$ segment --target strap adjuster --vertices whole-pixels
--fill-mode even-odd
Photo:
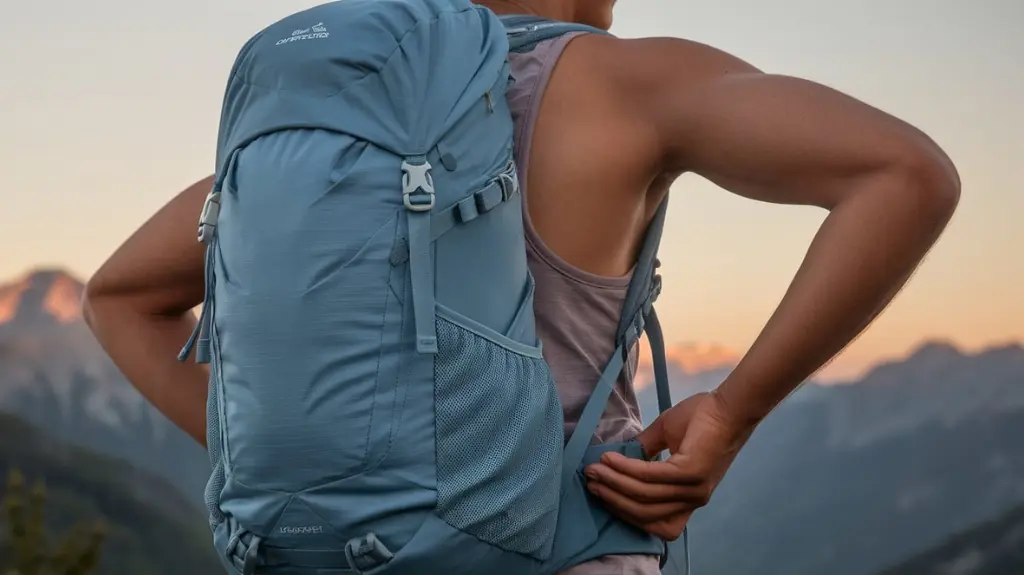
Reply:
[[[502,194],[502,201],[507,201],[519,191],[519,184],[517,172],[514,163],[510,162],[509,167],[503,172],[499,174],[498,181]]]
[[[225,558],[230,562],[244,575],[254,575],[256,569],[261,563],[261,553],[262,539],[241,527],[232,516],[228,521],[228,528],[230,535],[226,548],[223,550]]]
[[[645,302],[644,309],[645,314],[649,313],[654,304],[662,292],[663,285],[662,276],[659,274],[655,273],[652,278],[651,283],[650,294]]]
[[[349,540],[345,546],[345,553],[352,569],[359,573],[372,570],[392,560],[394,556],[388,548],[378,539],[374,533],[368,533],[362,537]]]

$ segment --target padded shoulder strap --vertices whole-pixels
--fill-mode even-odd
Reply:
[[[531,15],[512,15],[499,17],[505,26],[509,41],[509,48],[511,52],[528,52],[541,42],[572,32],[582,32],[609,35],[607,31],[581,24],[555,21]]]

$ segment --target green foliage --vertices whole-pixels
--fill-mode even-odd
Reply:
[[[11,558],[3,573],[7,575],[92,575],[99,564],[100,552],[106,530],[102,522],[89,525],[81,523],[74,526],[51,550],[46,525],[46,490],[42,482],[36,483],[30,490],[26,490],[26,482],[20,471],[11,469],[8,475],[7,488],[4,502],[6,510],[7,535]]]

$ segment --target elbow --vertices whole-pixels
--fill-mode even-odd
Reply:
[[[168,318],[175,318],[191,314],[194,308],[201,303],[205,287],[201,278],[188,277],[184,279],[171,276],[158,278],[137,276],[121,273],[110,273],[102,267],[86,284],[80,304],[82,316],[88,326],[95,332],[100,324],[106,324],[105,330],[111,323],[120,323],[125,316]]]
[[[914,180],[921,191],[923,201],[928,209],[944,219],[948,220],[955,211],[959,203],[961,192],[961,180],[958,172],[952,160],[935,144],[929,138],[928,145],[922,146],[911,163],[911,171],[915,176]]]
[[[80,303],[80,307],[81,315],[86,325],[91,329],[93,329],[95,319],[92,307],[90,303],[88,292],[87,291],[83,293]]]
[[[102,268],[86,282],[80,303],[82,317],[87,326],[95,333],[99,324],[103,322],[105,317],[122,314],[126,311],[124,304],[124,293],[120,293],[116,288],[116,284],[111,284]]]
[[[929,140],[927,144],[917,146],[897,157],[891,167],[891,172],[896,176],[907,199],[912,205],[924,224],[940,229],[944,228],[952,217],[960,201],[961,181],[955,166],[948,156],[936,145]]]
[[[80,303],[81,313],[84,321],[89,328],[94,331],[97,319],[97,313],[98,309],[102,303],[104,296],[103,290],[101,282],[97,282],[95,276],[87,282],[84,289]]]

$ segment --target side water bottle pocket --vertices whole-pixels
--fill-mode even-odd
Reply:
[[[439,351],[435,359],[435,402],[437,455],[438,515],[450,525],[502,549],[545,560],[550,553],[558,516],[563,438],[561,409],[552,375],[538,345],[527,346],[442,306],[438,306],[436,325]],[[532,313],[532,291],[524,300],[522,313]]]

